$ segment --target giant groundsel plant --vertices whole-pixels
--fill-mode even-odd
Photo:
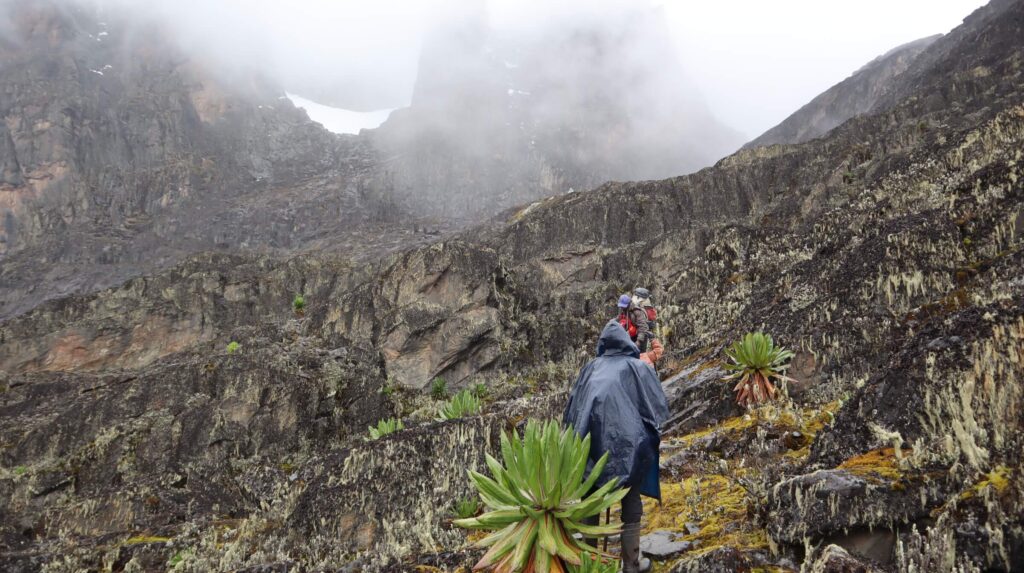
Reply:
[[[595,484],[607,460],[607,453],[594,464],[588,476],[584,480],[590,448],[590,437],[580,438],[571,427],[563,429],[554,420],[541,424],[532,420],[527,425],[522,439],[514,430],[511,436],[502,431],[501,442],[502,463],[488,454],[485,458],[492,477],[470,470],[469,475],[488,511],[477,517],[453,521],[460,527],[495,531],[478,542],[478,546],[489,548],[473,570],[491,569],[497,573],[534,572],[540,573],[573,571],[582,566],[590,571],[599,570],[598,561],[588,556],[584,565],[584,553],[598,553],[598,549],[577,538],[573,534],[594,538],[619,533],[619,525],[586,525],[583,520],[600,513],[626,496],[627,490],[619,487],[616,478],[595,489]]]

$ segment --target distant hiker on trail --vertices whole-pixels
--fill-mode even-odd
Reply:
[[[591,435],[591,448],[587,470],[607,451],[610,457],[594,487],[599,487],[610,479],[618,478],[620,485],[629,488],[629,493],[622,501],[622,519],[624,527],[621,537],[622,573],[636,573],[649,570],[650,560],[642,558],[640,550],[640,523],[643,511],[640,495],[660,500],[659,463],[660,427],[668,418],[667,401],[655,370],[640,360],[640,351],[617,320],[610,320],[604,328],[597,344],[597,357],[582,369],[572,389],[562,422],[572,425],[580,436]]]
[[[618,321],[622,327],[627,331],[631,340],[637,345],[638,349],[642,352],[646,350],[647,342],[651,332],[648,324],[646,312],[640,307],[633,303],[633,299],[629,294],[624,294],[619,297],[618,306],[619,312]]]
[[[634,290],[634,294],[631,300],[633,305],[643,310],[647,319],[649,330],[653,335],[656,331],[657,312],[652,300],[649,290],[645,288],[639,287]]]
[[[634,306],[643,310],[647,320],[649,332],[647,348],[640,348],[647,351],[641,354],[640,359],[653,367],[663,354],[664,349],[657,337],[657,311],[653,303],[649,290],[645,288],[639,287],[634,290],[634,294],[631,301]]]

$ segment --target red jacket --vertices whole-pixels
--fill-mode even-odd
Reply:
[[[636,332],[634,341],[638,347],[643,348],[646,341],[653,337],[650,328],[645,309],[632,305],[624,312],[620,312],[619,320],[622,324],[624,315],[628,316],[629,320],[636,328]],[[632,339],[634,333],[630,333]]]

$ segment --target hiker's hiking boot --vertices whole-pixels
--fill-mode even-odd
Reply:
[[[645,573],[651,570],[651,563],[649,559],[643,557],[640,548],[641,523],[629,523],[624,525],[621,537],[621,550],[622,566],[621,573]]]

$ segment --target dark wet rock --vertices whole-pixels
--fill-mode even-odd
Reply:
[[[857,559],[864,559],[885,566],[891,566],[895,557],[895,552],[898,536],[896,531],[883,528],[873,529],[873,528],[853,530],[828,538],[825,542],[832,546],[836,546],[853,556],[849,560],[855,563]],[[839,559],[840,564],[845,562]]]
[[[29,486],[31,495],[37,497],[47,495],[73,485],[73,476],[69,473],[61,470],[54,471],[41,471],[34,475],[32,485]]]
[[[726,573],[749,572],[759,563],[761,559],[754,558],[737,549],[726,547],[720,547],[693,557],[688,557],[680,560],[670,569],[670,573]]]
[[[6,552],[0,552],[0,567],[3,571],[11,573],[36,573],[41,570],[44,564],[48,559],[40,555],[34,554],[25,554],[17,552]]]
[[[677,556],[691,548],[693,543],[679,539],[680,535],[669,531],[656,531],[641,537],[641,550],[644,555],[655,561],[662,561],[670,559]]]
[[[878,568],[871,564],[863,562],[852,556],[840,546],[834,545],[827,545],[816,557],[808,570],[812,573],[880,573],[883,569]]]
[[[117,548],[111,564],[111,571],[128,571],[135,570],[150,571],[163,570],[173,555],[173,551],[162,541],[154,542],[140,542],[121,545]]]
[[[893,530],[902,525],[911,523],[928,516],[928,509],[946,494],[940,486],[927,484],[912,478],[901,478],[897,481],[869,476],[856,476],[846,469],[833,470],[821,470],[782,481],[774,486],[770,494],[768,527],[770,533],[775,539],[788,543],[797,544],[807,537],[814,539],[847,532],[858,527]]]
[[[742,413],[742,409],[732,399],[731,388],[721,379],[727,374],[723,369],[700,361],[662,383],[669,402],[672,415],[665,425],[667,433],[684,433],[700,427],[712,426],[725,419]]]
[[[289,573],[298,569],[298,564],[288,561],[290,562],[285,562],[270,564],[257,565],[241,569],[236,573]]]
[[[684,449],[667,457],[663,455],[660,467],[663,476],[679,477],[691,473],[693,467],[698,467],[696,463],[708,461],[710,457],[708,453],[701,448],[701,444],[696,443],[689,447]]]

